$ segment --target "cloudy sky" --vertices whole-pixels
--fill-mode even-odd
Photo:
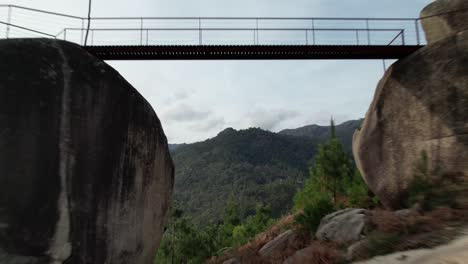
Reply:
[[[158,61],[107,62],[120,72],[151,104],[160,118],[169,141],[173,143],[192,142],[215,136],[218,132],[227,127],[238,129],[257,127],[273,131],[313,124],[328,124],[331,115],[339,122],[363,117],[369,105],[378,81],[383,75],[382,61],[314,61]],[[234,0],[97,0],[93,0],[92,16],[177,16],[208,17],[213,16],[292,17],[417,17],[420,10],[432,0]],[[0,0],[0,4],[12,4],[86,17],[88,0]]]

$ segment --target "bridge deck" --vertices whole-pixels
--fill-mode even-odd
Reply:
[[[90,53],[104,60],[293,60],[316,59],[398,59],[409,55],[422,47],[418,45],[410,46],[366,46],[346,45],[342,46],[328,45],[319,46],[293,45],[256,45],[248,46],[244,45],[238,46],[180,46],[160,45],[158,46],[89,46],[85,47]]]
[[[408,55],[425,45],[421,30],[420,20],[416,18],[329,18],[307,17],[93,17],[89,18],[56,13],[13,5],[0,5],[0,38],[23,38],[36,37],[61,39],[82,45],[91,53],[105,60],[277,60],[300,59],[397,59]]]

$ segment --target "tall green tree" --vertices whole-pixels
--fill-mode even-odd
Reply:
[[[315,177],[318,182],[331,196],[335,205],[337,202],[338,193],[339,194],[344,192],[344,182],[350,180],[353,176],[353,166],[351,161],[347,154],[345,153],[341,144],[335,134],[335,127],[333,119],[331,121],[331,138],[327,143],[320,146],[318,153],[315,157],[315,163],[313,168],[311,177]]]

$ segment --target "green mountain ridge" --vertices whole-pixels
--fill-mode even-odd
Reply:
[[[279,132],[279,134],[297,136],[301,136],[313,138],[318,141],[323,142],[330,138],[331,134],[330,126],[310,125],[294,129],[286,129]],[[362,123],[363,119],[358,120],[352,120],[344,122],[340,124],[335,127],[335,132],[337,137],[340,141],[344,148],[348,153],[352,153],[352,140],[355,129],[359,129]]]
[[[242,215],[247,216],[254,213],[257,203],[270,204],[274,217],[278,217],[291,210],[293,197],[297,189],[303,186],[305,180],[308,176],[308,171],[313,162],[312,159],[319,144],[327,139],[327,127],[314,126],[312,136],[306,136],[310,128],[306,127],[293,130],[284,130],[279,133],[275,133],[256,128],[252,128],[238,131],[232,128],[228,128],[222,131],[215,137],[204,141],[191,144],[179,144],[171,149],[173,159],[176,166],[176,172],[174,198],[176,204],[199,224],[219,221],[228,200],[232,196],[240,205]],[[337,137],[343,136],[342,141],[351,142],[352,135],[359,120],[347,122],[337,127]],[[351,149],[350,143],[345,149]]]

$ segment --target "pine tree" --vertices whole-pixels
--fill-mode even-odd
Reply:
[[[338,194],[344,191],[343,188],[344,182],[352,177],[352,165],[350,160],[344,151],[342,145],[336,137],[335,130],[334,120],[331,118],[331,134],[330,141],[326,144],[321,146],[315,159],[314,176],[318,178],[320,182],[323,186],[331,195],[335,204],[337,203],[337,198]]]
[[[316,193],[326,193],[332,198],[335,205],[337,204],[338,195],[345,193],[345,183],[352,179],[353,175],[353,166],[350,159],[345,152],[336,135],[335,127],[333,117],[331,120],[331,133],[330,140],[326,143],[320,146],[318,152],[314,158],[315,162],[310,174],[311,174],[311,178],[306,185],[303,192],[299,192],[296,196],[296,208],[304,206],[306,201],[315,199]]]

